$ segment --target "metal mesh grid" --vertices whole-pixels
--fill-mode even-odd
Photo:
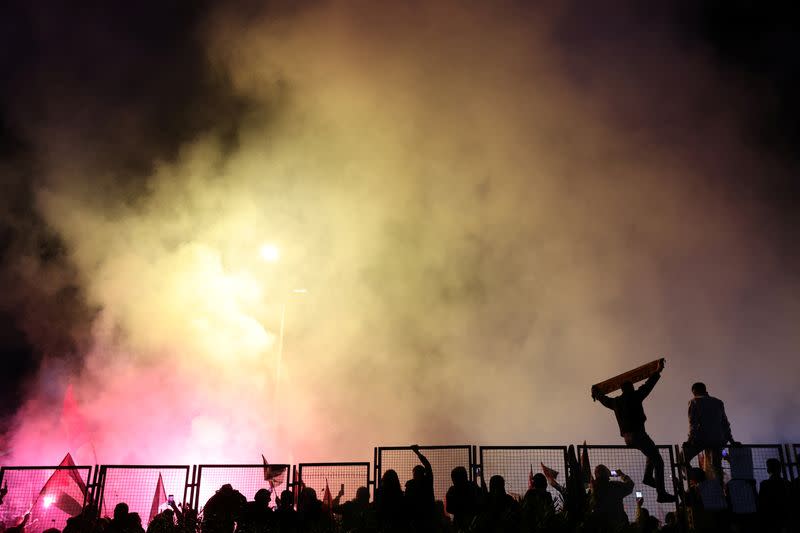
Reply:
[[[794,462],[794,475],[793,473],[795,479],[800,479],[800,444],[792,444],[791,447],[794,457],[793,464]]]
[[[202,509],[208,501],[222,485],[229,484],[244,495],[251,502],[257,491],[263,488],[273,491],[269,482],[265,478],[264,464],[252,464],[250,465],[200,465],[198,471],[198,495],[196,499],[197,508]],[[281,468],[285,468],[285,474],[273,478],[274,490],[270,505],[274,506],[276,497],[289,486],[289,465],[270,465],[271,471]]]
[[[766,468],[766,459],[775,458],[783,462],[783,453],[780,444],[772,445],[744,445],[733,448],[724,448],[722,465],[725,480],[736,479],[755,479],[757,488],[761,482],[769,477]],[[697,467],[700,460],[696,457],[691,460],[691,465]],[[784,466],[784,476],[788,475]]]
[[[186,492],[190,466],[121,466],[105,466],[101,467],[102,498],[100,504],[100,512],[102,516],[112,516],[114,508],[118,503],[123,502],[128,504],[130,512],[139,514],[145,527],[149,521],[152,507],[158,485],[159,473],[163,481],[165,495],[173,495],[176,504],[182,504],[186,499]],[[166,509],[166,504],[161,504],[160,510]]]
[[[530,473],[532,468],[534,474],[542,472],[540,463],[558,472],[557,481],[566,486],[566,447],[490,447],[480,447],[480,462],[482,466],[484,480],[487,486],[492,475],[501,475],[505,481],[506,491],[514,497],[522,498],[528,490]],[[560,494],[554,489],[548,486],[548,490],[557,502],[560,498]]]
[[[74,468],[56,467],[8,467],[0,469],[0,486],[7,485],[8,491],[0,508],[0,519],[8,528],[20,523],[27,512],[32,513],[25,528],[26,533],[39,533],[49,528],[63,529],[68,518],[78,513],[85,503],[86,498],[85,489],[89,481],[90,467],[79,466]],[[82,487],[78,480],[82,481]]]
[[[657,490],[642,483],[645,470],[646,458],[639,450],[625,446],[589,446],[588,448],[588,456],[592,469],[601,463],[613,470],[620,469],[636,483],[633,492],[623,500],[624,507],[630,521],[634,521],[636,514],[636,491],[641,492],[644,499],[643,506],[663,523],[666,513],[676,511],[676,503],[657,504]],[[674,463],[670,446],[659,445],[659,451],[664,461],[665,484],[668,492],[672,493],[674,484],[672,475]],[[582,447],[576,447],[576,451],[581,452]]]
[[[301,463],[298,467],[299,479],[307,486],[316,490],[318,498],[322,499],[325,486],[327,481],[333,499],[337,496],[342,485],[344,485],[344,494],[339,503],[355,499],[358,487],[369,487],[369,463],[363,463]]]
[[[426,447],[420,446],[420,450],[430,463],[433,471],[434,493],[437,500],[444,501],[447,491],[452,484],[451,479],[451,470],[458,466],[464,467],[472,480],[471,466],[472,458],[470,446],[430,446]],[[394,469],[397,473],[401,483],[404,487],[406,481],[412,478],[412,468],[420,463],[417,457],[409,447],[393,447],[389,448],[378,448],[378,478],[375,483],[379,484],[384,471]]]

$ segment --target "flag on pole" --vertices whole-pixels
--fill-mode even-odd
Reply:
[[[264,467],[264,480],[268,482],[271,490],[274,494],[276,485],[281,485],[284,483],[286,474],[288,469],[286,466],[276,466],[270,465],[262,453],[262,459]]]
[[[323,509],[329,513],[332,513],[333,504],[333,500],[331,492],[329,486],[328,480],[326,477],[325,483],[325,487],[323,491],[322,505]]]
[[[71,516],[75,516],[81,512],[87,493],[86,485],[79,472],[70,454],[68,452],[55,471],[50,477],[40,491],[34,503],[31,513],[33,518],[38,518],[34,515],[49,513],[53,507]]]
[[[149,518],[147,523],[149,524],[158,514],[161,506],[168,502],[161,472],[159,475],[151,507]]]
[[[545,477],[550,485],[553,486],[556,482],[559,472],[546,466],[543,462],[540,462],[540,466]]]
[[[587,486],[591,483],[592,479],[592,475],[590,463],[588,453],[588,448],[586,442],[584,440],[581,456],[581,470],[582,472],[584,485]]]

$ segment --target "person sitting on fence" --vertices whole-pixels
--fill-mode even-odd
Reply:
[[[479,510],[479,506],[482,500],[479,488],[473,483],[469,481],[467,469],[461,466],[457,466],[451,472],[451,478],[453,485],[448,489],[445,500],[447,513],[453,517],[453,524],[456,531],[466,531],[470,528],[473,521]]]
[[[340,500],[344,493],[344,487],[342,484],[342,488],[336,498],[334,498],[332,507],[333,513],[341,516],[341,527],[342,531],[363,531],[373,528],[372,511],[370,504],[370,493],[368,487],[362,486],[357,489],[355,499],[340,504]]]
[[[271,494],[269,490],[265,488],[261,488],[255,493],[253,501],[246,504],[237,525],[237,532],[246,533],[262,533],[272,527],[273,510],[268,506],[271,500]]]
[[[488,495],[485,495],[485,505],[478,519],[479,525],[478,529],[488,532],[492,532],[503,533],[509,531],[515,531],[518,529],[520,516],[519,509],[519,505],[515,499],[506,492],[504,478],[499,475],[495,475],[490,478]]]
[[[404,531],[405,519],[405,508],[404,495],[400,483],[399,478],[395,470],[390,469],[385,471],[381,479],[380,487],[375,490],[375,505],[376,517],[379,527],[386,531]]]
[[[782,477],[782,465],[778,459],[772,458],[766,461],[766,466],[769,478],[761,482],[757,501],[758,515],[764,531],[781,531],[788,523],[790,508],[790,483]]]
[[[547,489],[548,481],[544,474],[538,473],[531,478],[531,486],[525,494],[522,503],[522,513],[525,524],[527,524],[526,530],[530,530],[536,528],[541,528],[555,513],[555,508],[553,498]]]
[[[417,456],[421,464],[413,467],[412,474],[412,479],[408,480],[405,487],[405,498],[408,515],[412,528],[419,531],[426,531],[431,529],[434,518],[434,509],[435,499],[433,485],[433,473],[431,465],[427,458],[420,451],[418,445],[411,445],[411,449]]]
[[[232,533],[234,529],[234,524],[238,519],[247,501],[243,495],[229,484],[225,484],[207,501],[203,509],[203,516],[201,529],[203,533]]]
[[[706,453],[706,461],[710,458],[714,474],[719,482],[722,483],[722,449],[726,444],[739,445],[732,437],[730,424],[725,413],[724,403],[720,400],[709,395],[705,384],[701,382],[693,383],[691,390],[694,397],[689,401],[688,411],[689,429],[688,439],[682,446],[684,464],[688,465],[692,459],[702,451]]]
[[[601,530],[614,530],[618,528],[627,527],[629,520],[623,505],[623,499],[632,493],[634,486],[634,481],[620,470],[616,470],[616,480],[612,480],[612,474],[607,466],[600,464],[595,467],[594,476],[590,484],[591,518],[591,522]]]
[[[645,429],[646,416],[644,412],[642,403],[650,393],[660,378],[664,363],[662,359],[656,372],[642,385],[637,390],[631,381],[625,381],[622,385],[622,394],[613,398],[601,393],[596,387],[592,387],[592,397],[600,402],[604,406],[614,411],[621,435],[625,441],[626,445],[640,450],[647,458],[643,483],[657,489],[659,503],[676,502],[675,496],[665,491],[664,462],[657,447]]]
[[[281,533],[295,533],[298,529],[298,518],[297,513],[294,508],[294,496],[291,490],[287,489],[281,492],[280,496],[277,500],[277,507],[274,513],[274,520],[275,530]]]

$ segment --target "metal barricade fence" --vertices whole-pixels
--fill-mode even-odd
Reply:
[[[639,450],[622,445],[587,445],[588,456],[592,471],[599,464],[603,464],[612,470],[621,470],[632,479],[635,485],[632,493],[623,500],[624,508],[630,521],[634,521],[636,514],[636,493],[641,492],[643,500],[643,507],[663,523],[666,514],[677,510],[676,503],[657,503],[657,490],[642,483],[645,471],[646,457]],[[675,468],[674,456],[672,446],[659,444],[658,448],[664,462],[664,468],[665,482],[668,492],[672,492],[676,485],[674,476]],[[576,450],[580,459],[583,447],[576,445]]]
[[[340,503],[355,499],[358,488],[363,486],[369,488],[370,462],[344,462],[340,463],[300,463],[297,470],[299,479],[294,480],[308,487],[315,489],[318,499],[323,500],[325,486],[329,487],[332,498],[336,498],[343,486],[344,493],[341,498]]]
[[[561,485],[566,486],[567,463],[566,458],[567,446],[480,446],[479,451],[479,465],[481,469],[481,474],[487,486],[491,477],[495,475],[500,475],[504,478],[506,491],[520,500],[528,490],[531,474],[542,473],[541,463],[558,473],[556,479]],[[548,490],[556,502],[562,498],[557,491],[548,485]]]
[[[800,479],[800,444],[795,444],[791,445],[787,445],[787,448],[791,447],[793,454],[794,459],[793,460],[794,471],[793,475],[793,479]]]
[[[114,507],[119,503],[127,503],[130,513],[138,513],[145,529],[155,513],[161,512],[167,508],[167,497],[173,494],[176,505],[191,501],[189,471],[189,465],[102,465],[100,469],[99,483],[100,487],[100,496],[98,502],[100,516],[113,516]]]
[[[91,469],[89,466],[53,466],[49,467],[25,466],[0,467],[0,486],[7,487],[8,492],[3,498],[0,507],[0,519],[7,528],[21,523],[26,513],[31,513],[24,529],[26,533],[39,533],[50,528],[63,529],[68,519],[80,513],[87,500]]]
[[[733,479],[748,480],[755,480],[757,486],[769,477],[766,467],[766,461],[771,458],[778,459],[784,467],[784,475],[788,480],[789,470],[787,466],[788,461],[784,461],[783,447],[779,444],[743,444],[734,448],[723,448],[722,464],[725,481]],[[698,467],[700,458],[696,457],[690,461],[691,466]]]
[[[290,465],[284,464],[278,464],[266,466],[262,464],[246,464],[238,465],[233,464],[229,465],[199,465],[196,482],[197,486],[195,494],[194,507],[200,511],[221,486],[229,484],[244,495],[251,502],[259,489],[268,489],[272,494],[271,506],[274,505],[281,492],[290,487]]]
[[[452,484],[450,471],[459,466],[466,468],[470,480],[473,479],[472,467],[473,463],[473,448],[469,445],[454,445],[452,446],[419,446],[420,450],[430,463],[433,471],[434,493],[436,499],[444,502],[447,491]],[[396,470],[402,486],[412,477],[412,468],[421,463],[410,447],[404,446],[402,447],[379,447],[375,449],[375,487],[379,488],[383,473],[390,469]]]

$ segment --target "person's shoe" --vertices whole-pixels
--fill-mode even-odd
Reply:
[[[645,475],[645,476],[642,482],[645,485],[649,486],[653,488],[657,488],[656,482],[654,476],[652,475]]]
[[[664,492],[664,493],[658,495],[657,500],[658,503],[673,503],[677,501],[677,500],[676,496]]]

